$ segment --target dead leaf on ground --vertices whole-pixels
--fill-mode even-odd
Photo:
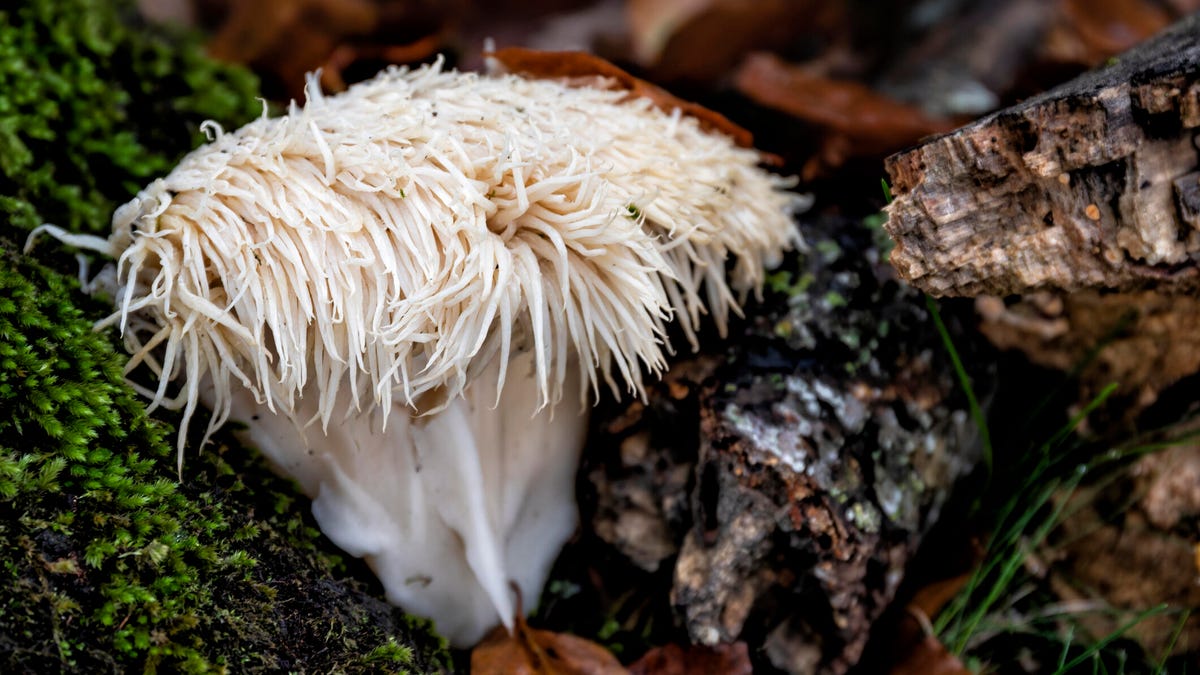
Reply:
[[[629,667],[630,675],[750,675],[753,671],[747,644],[742,641],[730,644],[722,644],[710,647],[699,645],[690,645],[685,648],[672,644],[650,650]]]
[[[933,631],[930,617],[936,617],[945,605],[959,593],[972,576],[972,572],[965,572],[956,576],[931,582],[918,589],[906,606],[904,619],[895,625],[891,651],[895,658],[889,670],[890,675],[967,675],[972,672],[965,667],[957,656],[949,652]],[[983,559],[984,550],[978,541],[971,540],[965,550],[967,566],[973,568]]]
[[[860,83],[830,79],[786,62],[771,54],[755,53],[746,58],[735,75],[735,87],[742,93],[763,106],[783,112],[826,131],[821,152],[806,165],[802,173],[808,179],[826,169],[838,167],[851,158],[882,156],[914,144],[923,137],[950,131],[964,121],[930,117],[918,108],[876,92]]]
[[[970,578],[973,573],[965,573],[954,577],[931,582],[916,592],[907,607],[912,612],[919,612],[926,617],[935,617],[941,610],[943,606],[956,596]]]
[[[557,79],[573,84],[595,86],[605,79],[612,84],[613,88],[628,91],[631,98],[647,98],[661,109],[668,112],[677,108],[684,114],[696,118],[702,128],[728,135],[739,145],[751,148],[753,139],[749,131],[735,124],[722,115],[697,104],[679,98],[657,86],[634,76],[603,58],[583,52],[543,51],[517,47],[507,47],[486,54],[506,71],[536,78]]]
[[[847,25],[846,3],[785,0],[762,0],[755,2],[740,0],[627,0],[626,9],[633,58],[641,65],[651,69],[657,79],[670,80],[684,79],[699,82],[707,82],[722,78],[750,50],[771,50],[792,45],[800,34],[819,35],[835,34]]]
[[[359,59],[383,60],[387,62],[408,62],[427,57],[440,48],[449,10],[429,0],[258,0],[254,2],[237,2],[233,0],[198,0],[202,13],[219,17],[217,29],[208,46],[211,56],[222,60],[251,65],[272,86],[282,89],[282,94],[292,98],[302,98],[306,74],[321,69],[323,86],[330,90],[344,89],[343,68]]]
[[[344,74],[351,66],[360,61],[368,61],[386,64],[408,64],[420,62],[434,55],[443,46],[444,36],[440,34],[433,34],[411,43],[398,45],[358,45],[344,44],[335,48],[321,68],[321,82],[328,91],[342,91],[348,86]]]
[[[905,660],[895,665],[890,671],[890,675],[972,675],[972,671],[966,668],[958,658],[949,652],[936,636],[927,635],[920,643],[916,645]]]
[[[1200,9],[1198,0],[1178,0],[1171,9],[1153,0],[1061,0],[1059,18],[1051,27],[1043,46],[1047,58],[1055,62],[1071,63],[1090,68],[1101,64],[1107,59],[1123,52],[1158,32],[1187,13]]]
[[[471,651],[471,674],[475,675],[624,675],[628,672],[610,652],[600,645],[577,636],[530,628],[519,613],[512,635],[500,626]]]
[[[378,20],[378,7],[370,0],[262,0],[255,2],[229,2],[222,23],[208,44],[209,54],[221,60],[252,65],[262,73],[274,76],[289,96],[298,97],[303,93],[305,74],[320,67],[337,46],[350,36],[366,34],[373,30]]]

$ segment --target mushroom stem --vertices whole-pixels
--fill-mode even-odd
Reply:
[[[578,519],[574,496],[574,476],[585,437],[587,415],[583,403],[539,409],[540,395],[532,351],[511,358],[502,396],[497,397],[499,358],[457,398],[425,417],[396,401],[384,428],[379,410],[352,414],[323,428],[312,420],[319,404],[316,396],[300,397],[292,410],[272,412],[245,390],[235,392],[231,417],[252,422],[241,434],[243,441],[256,447],[313,499],[313,512],[322,531],[339,547],[366,560],[383,583],[389,601],[436,621],[438,630],[457,646],[472,645],[499,621],[511,629],[515,613],[509,581],[516,583],[522,597],[537,598],[558,551],[574,531]],[[580,392],[578,369],[571,363],[563,391]],[[338,407],[349,405],[350,393],[339,393]]]

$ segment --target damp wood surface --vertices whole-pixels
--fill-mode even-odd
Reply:
[[[919,294],[895,281],[878,248],[883,233],[841,216],[803,219],[810,250],[785,263],[769,282],[770,289],[723,354],[702,354],[678,363],[662,382],[650,388],[648,399],[599,413],[582,476],[581,501],[587,536],[606,563],[593,568],[603,588],[617,588],[644,575],[643,585],[669,584],[671,605],[689,642],[714,645],[742,640],[763,645],[762,661],[785,673],[845,673],[865,654],[873,625],[893,599],[908,564],[954,484],[978,460],[978,447],[950,366]]]
[[[890,260],[904,278],[932,295],[1004,295],[1048,288],[1155,289],[1174,292],[1193,292],[1200,287],[1200,176],[1194,139],[1200,123],[1200,14],[1188,17],[1146,43],[1112,60],[1107,66],[887,159],[886,168],[895,199],[889,208],[888,230],[897,243]]]

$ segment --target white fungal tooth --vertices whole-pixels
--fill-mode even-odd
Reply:
[[[189,421],[201,401],[213,410],[206,437],[229,417],[247,424],[246,436],[312,497],[320,525],[335,542],[371,562],[392,601],[433,618],[455,645],[470,645],[496,622],[512,622],[509,581],[514,579],[532,609],[554,556],[574,528],[573,473],[586,428],[586,403],[604,387],[643,396],[644,378],[665,370],[666,322],[677,320],[694,348],[702,314],[722,331],[740,299],[761,285],[764,267],[800,241],[789,215],[803,206],[786,181],[758,168],[759,154],[700,128],[695,120],[617,92],[514,77],[446,72],[438,64],[413,71],[392,69],[339,95],[324,97],[311,79],[307,104],[230,132],[206,125],[212,139],[116,213],[107,243],[44,228],[64,241],[117,256],[117,313],[101,324],[121,326],[135,365],[151,370],[159,382],[141,389],[157,405],[183,409],[179,460]]]

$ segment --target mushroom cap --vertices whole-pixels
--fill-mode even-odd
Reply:
[[[624,93],[537,80],[446,71],[437,64],[413,70],[393,68],[336,96],[324,96],[310,79],[307,103],[278,118],[262,118],[232,133],[221,132],[115,214],[110,246],[119,256],[120,311],[110,320],[121,324],[133,355],[130,367],[147,363],[160,377],[153,402],[194,412],[201,382],[211,381],[215,397],[210,432],[229,416],[232,386],[245,387],[259,403],[288,414],[304,395],[321,397],[314,420],[326,427],[340,406],[345,414],[400,401],[421,415],[440,409],[497,358],[499,392],[512,354],[532,349],[541,407],[560,400],[567,367],[578,367],[581,389],[641,392],[645,373],[664,369],[665,323],[675,316],[691,341],[705,311],[722,331],[739,298],[761,283],[763,271],[800,238],[789,216],[803,201],[785,189],[790,182],[760,169],[757,153],[699,128],[694,119],[661,111],[644,99],[622,100]],[[183,374],[183,390],[169,396],[168,382]],[[347,405],[334,404],[345,387]]]

